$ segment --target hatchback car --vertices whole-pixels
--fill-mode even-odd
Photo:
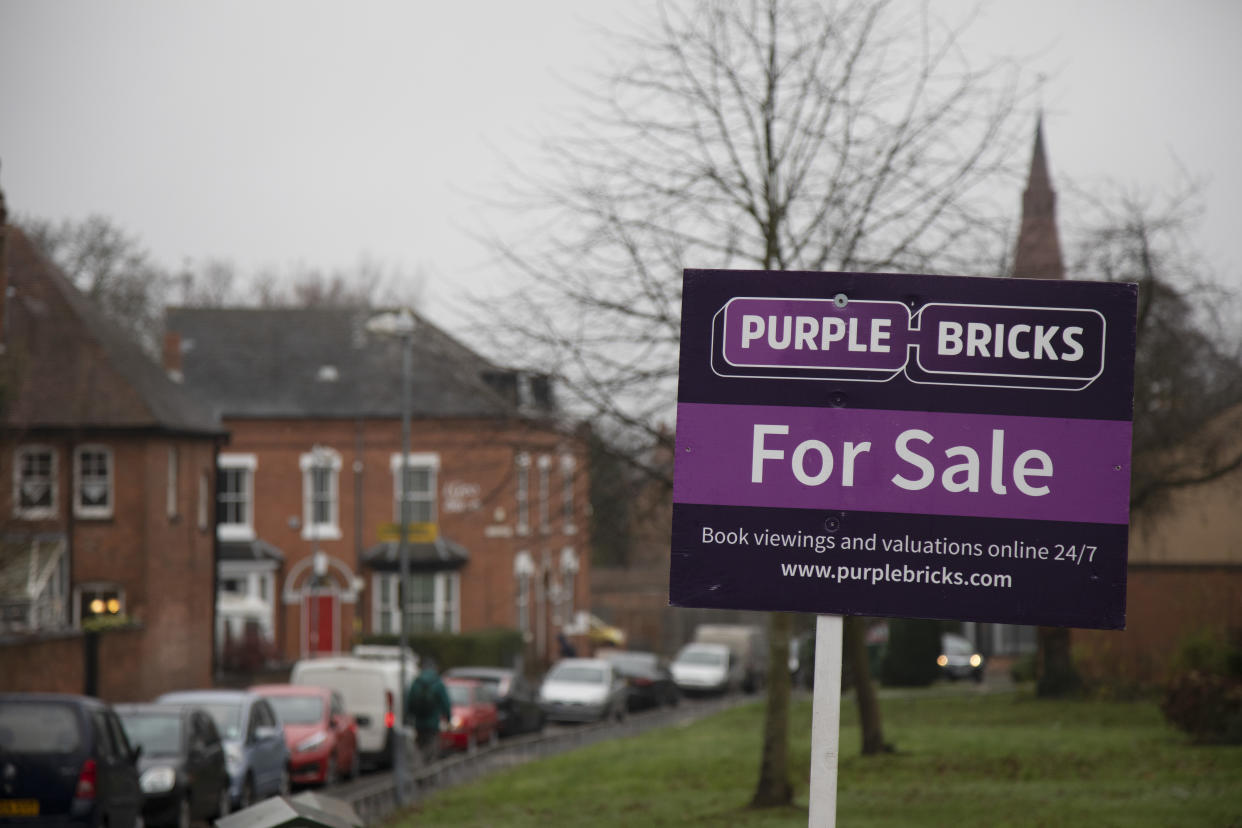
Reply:
[[[488,687],[495,702],[499,718],[500,736],[506,737],[523,733],[540,731],[544,728],[545,718],[536,698],[534,689],[529,681],[518,671],[494,667],[455,667],[445,672],[444,678],[458,678],[475,680]]]
[[[982,682],[984,677],[985,659],[972,642],[963,636],[951,633],[944,633],[941,637],[941,652],[937,659],[937,664],[941,669],[943,675],[951,680],[970,678],[977,682]]]
[[[612,717],[620,721],[626,717],[628,688],[624,679],[612,664],[602,659],[566,658],[556,663],[548,672],[539,691],[540,706],[549,720],[569,722],[599,721]]]
[[[443,681],[451,703],[451,717],[449,727],[440,733],[440,746],[442,752],[457,750],[471,752],[480,744],[492,744],[499,738],[499,719],[497,710],[487,686],[477,681],[459,678],[447,678]]]
[[[142,749],[139,761],[140,782],[145,798],[143,813],[145,826],[174,826],[188,828],[195,820],[210,820],[228,815],[231,804],[228,775],[223,745],[211,716],[202,709],[155,704],[122,704],[115,707],[131,744]]]
[[[290,789],[289,756],[282,727],[270,704],[259,695],[245,691],[229,690],[198,690],[167,693],[157,698],[157,703],[200,707],[211,716],[222,739],[230,782],[230,795],[234,808],[244,808],[270,796],[287,795]]]
[[[680,694],[668,669],[662,662],[657,654],[650,652],[623,650],[603,650],[598,653],[599,657],[612,663],[628,684],[628,707],[631,711],[665,705],[674,706],[680,702]]]
[[[137,765],[140,750],[132,747],[113,708],[94,698],[65,694],[0,693],[0,822],[39,825],[73,825],[124,828],[142,825],[143,798]]]
[[[326,688],[285,684],[254,685],[250,690],[265,698],[273,707],[282,723],[289,752],[291,781],[296,784],[334,785],[342,777],[353,779],[360,772],[360,756],[357,743],[357,725],[353,717],[346,712],[340,693]]]

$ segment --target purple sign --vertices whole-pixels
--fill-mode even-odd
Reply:
[[[939,618],[990,622],[1124,628],[1136,287],[1125,284],[869,274],[685,271],[669,603],[684,606]]]

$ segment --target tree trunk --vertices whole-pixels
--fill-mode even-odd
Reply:
[[[1038,631],[1037,680],[1037,697],[1052,698],[1062,697],[1076,693],[1082,688],[1082,681],[1073,663],[1070,645],[1071,632],[1069,628],[1057,627],[1040,627]]]
[[[791,682],[788,667],[789,643],[793,621],[788,613],[774,612],[769,617],[769,638],[770,660],[760,773],[751,807],[762,808],[786,806],[792,803],[793,793],[789,775],[788,752],[788,726]]]
[[[844,620],[844,654],[852,672],[861,727],[862,744],[861,749],[862,755],[873,755],[890,751],[891,747],[885,743],[879,706],[865,643],[866,627],[865,619],[858,616],[846,616]]]

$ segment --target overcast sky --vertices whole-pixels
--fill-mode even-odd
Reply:
[[[478,203],[505,174],[498,152],[522,165],[538,133],[553,131],[574,98],[565,85],[597,67],[610,44],[597,29],[646,15],[646,3],[556,0],[458,2],[174,1],[0,0],[0,183],[12,212],[56,219],[103,212],[143,241],[157,261],[169,266],[211,258],[230,259],[244,270],[298,263],[328,269],[348,266],[364,256],[394,269],[425,272],[424,307],[440,313],[464,286],[478,291],[502,279],[470,234],[480,229]],[[1235,245],[1242,209],[1242,112],[1237,85],[1242,75],[1242,3],[1224,0],[983,0],[981,16],[966,41],[980,56],[1023,55],[1031,72],[1049,75],[1043,94],[1046,137],[1055,185],[1116,181],[1153,190],[1171,187],[1180,167],[1208,181],[1201,243],[1220,276],[1242,288],[1242,258]],[[952,18],[975,3],[964,0],[935,0],[933,9]]]

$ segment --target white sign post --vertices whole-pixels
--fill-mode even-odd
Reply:
[[[821,615],[817,617],[811,741],[811,757],[808,825],[812,828],[833,828],[836,822],[837,777],[840,736],[840,710],[843,642],[843,617],[836,615]]]

